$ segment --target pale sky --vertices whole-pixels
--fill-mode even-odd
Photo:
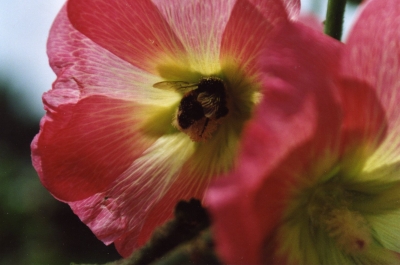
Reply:
[[[41,98],[41,94],[51,88],[51,84],[55,77],[52,71],[48,65],[48,61],[46,53],[46,43],[49,29],[54,18],[64,3],[64,0],[0,0],[0,75],[13,83],[17,90],[18,95],[21,95],[23,104],[26,104],[25,112],[35,117],[42,116],[44,112],[42,107]]]
[[[17,99],[22,99],[21,101],[25,107],[23,109],[24,114],[28,114],[32,117],[41,117],[44,113],[41,100],[42,93],[50,89],[51,85],[55,78],[54,74],[48,65],[48,61],[46,53],[46,43],[49,29],[56,15],[66,0],[0,0],[0,76],[4,77],[14,84],[16,89]],[[302,12],[312,11],[319,12],[319,16],[321,20],[324,16],[326,8],[326,0],[302,0]],[[346,19],[346,25],[349,24],[349,17],[354,16],[354,9],[348,8]]]

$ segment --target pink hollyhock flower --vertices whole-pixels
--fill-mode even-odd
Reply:
[[[201,199],[209,181],[232,167],[244,123],[251,118],[254,105],[260,100],[260,72],[255,63],[275,26],[297,16],[300,6],[299,0],[194,0],[190,1],[166,0],[69,0],[56,19],[50,33],[48,51],[51,66],[57,77],[52,89],[43,96],[46,114],[41,123],[41,130],[32,143],[33,163],[44,186],[58,199],[68,203],[81,220],[88,225],[98,238],[107,244],[114,242],[119,252],[126,257],[135,248],[147,240],[154,228],[170,217],[175,203],[179,200],[194,197]]]
[[[326,36],[298,24],[290,23],[279,29],[262,58],[262,66],[264,73],[264,96],[244,133],[238,165],[228,182],[222,178],[209,190],[206,199],[212,213],[217,250],[225,262],[231,264],[400,264],[400,174],[399,170],[400,152],[400,106],[397,101],[400,97],[400,19],[400,6],[397,0],[372,0],[366,2],[346,44],[342,45]]]

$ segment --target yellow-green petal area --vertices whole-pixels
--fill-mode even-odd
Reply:
[[[226,172],[232,168],[243,128],[246,121],[250,119],[254,108],[260,99],[260,85],[255,76],[249,76],[241,69],[234,64],[227,64],[222,68],[215,68],[215,62],[206,74],[199,71],[190,66],[182,66],[181,64],[169,62],[158,67],[160,82],[153,84],[150,89],[159,89],[161,93],[169,93],[169,105],[163,104],[162,106],[148,105],[146,116],[140,128],[151,137],[159,137],[170,134],[184,134],[191,140],[194,147],[194,152],[182,166],[187,174],[196,178],[207,179]],[[220,84],[219,88],[213,85],[204,88],[201,86],[209,80]]]
[[[400,180],[396,180],[397,172],[397,165],[388,166],[371,173],[359,172],[360,177],[356,178],[346,176],[346,172],[341,169],[339,164],[335,169],[313,182],[295,187],[289,200],[282,220],[277,233],[278,248],[276,254],[287,259],[289,264],[399,264],[400,243]],[[363,174],[376,174],[372,181],[370,176],[363,178]]]
[[[220,174],[225,172],[231,169],[241,136],[244,124],[250,119],[254,108],[260,99],[261,95],[259,91],[259,85],[255,78],[248,77],[239,69],[232,66],[232,68],[226,68],[218,75],[226,84],[227,89],[228,105],[229,112],[227,116],[223,118],[217,129],[210,139],[205,142],[196,142],[197,148],[192,160],[190,161],[193,172],[199,172],[205,177],[209,175]]]

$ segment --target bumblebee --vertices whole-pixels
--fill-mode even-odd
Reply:
[[[190,83],[182,81],[165,81],[156,83],[152,86],[160,89],[173,90],[184,94],[179,105],[176,116],[176,122],[175,126],[180,130],[186,133],[195,141],[206,140],[216,128],[219,119],[226,116],[229,111],[227,107],[227,96],[224,82],[220,78],[214,77],[206,77],[201,79],[198,83]]]

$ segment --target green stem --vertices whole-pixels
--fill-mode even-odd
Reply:
[[[172,251],[161,259],[151,264],[154,265],[164,265],[187,264],[194,264],[192,265],[200,264],[217,265],[221,265],[214,251],[214,245],[212,237],[210,230],[206,230],[195,239],[187,243],[180,246]]]
[[[176,261],[183,262],[175,264],[194,264],[191,260],[193,256],[198,257],[199,256],[203,257],[201,264],[219,264],[217,259],[214,254],[212,247],[212,240],[210,232],[205,232],[210,225],[210,220],[207,211],[201,206],[201,202],[193,198],[189,202],[179,201],[175,208],[175,218],[167,222],[155,230],[150,240],[143,246],[126,259],[123,259],[103,265],[128,265],[155,264],[165,265],[172,264]],[[207,260],[210,256],[211,260]]]
[[[343,25],[343,20],[346,2],[346,0],[329,0],[328,3],[327,15],[326,16],[325,27],[324,32],[328,35],[338,40],[342,39],[341,38]]]

